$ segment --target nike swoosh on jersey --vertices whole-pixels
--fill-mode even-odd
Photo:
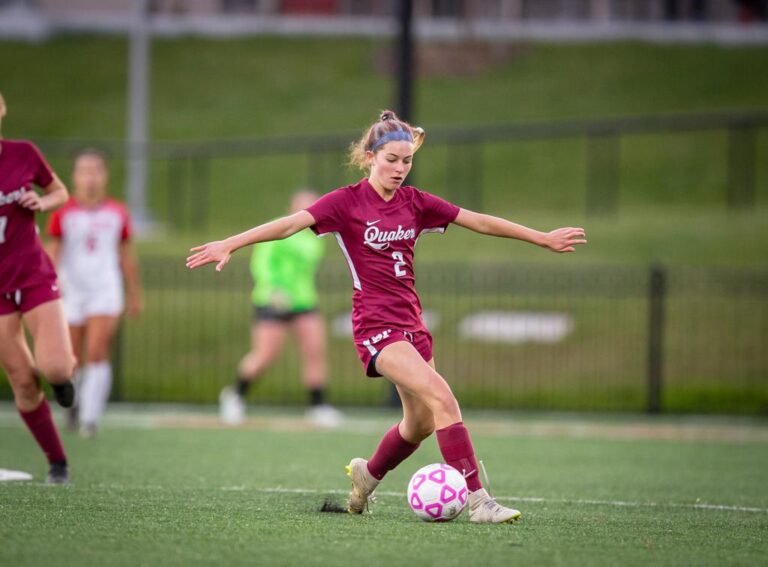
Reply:
[[[369,226],[375,225],[376,223],[380,222],[381,219],[379,219],[375,221],[366,221],[366,225]]]

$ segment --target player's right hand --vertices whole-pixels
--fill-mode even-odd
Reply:
[[[33,190],[29,191],[25,191],[18,200],[18,204],[21,206],[34,211],[44,212],[43,199]]]
[[[585,232],[583,228],[566,227],[553,230],[545,234],[544,247],[548,248],[553,251],[559,253],[575,251],[575,246],[582,245],[587,243]]]
[[[196,252],[187,258],[186,265],[188,268],[193,269],[210,263],[217,262],[216,271],[221,271],[231,258],[231,251],[225,241],[215,241],[199,246],[194,247],[189,250]]]

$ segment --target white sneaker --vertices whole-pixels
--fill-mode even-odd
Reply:
[[[220,418],[223,423],[230,425],[239,425],[244,421],[245,413],[245,400],[230,386],[222,389],[219,397],[220,409]]]
[[[91,439],[96,437],[97,433],[97,424],[84,424],[86,423],[80,425],[79,432],[80,436],[87,439]]]
[[[314,406],[308,409],[305,414],[305,419],[312,424],[319,427],[328,428],[335,428],[340,426],[343,421],[344,417],[342,413],[331,405],[325,404],[322,405]]]
[[[500,505],[489,495],[485,489],[481,489],[469,494],[469,520],[473,523],[490,523],[494,524],[507,523],[512,523],[518,520],[521,516],[521,512],[515,509],[505,507]]]
[[[380,481],[370,474],[367,467],[367,460],[360,458],[353,458],[346,468],[347,475],[352,479],[352,490],[348,500],[347,507],[349,514],[362,514],[367,508],[369,500],[378,485]]]

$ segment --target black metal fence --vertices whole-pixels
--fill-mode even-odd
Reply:
[[[694,204],[708,201],[737,211],[755,206],[768,180],[764,165],[768,160],[768,140],[765,135],[768,113],[755,111],[643,116],[598,120],[582,120],[430,130],[423,153],[430,158],[418,160],[413,174],[419,183],[465,207],[480,210],[492,208],[552,208],[555,204],[541,194],[555,194],[557,208],[582,209],[591,214],[616,214],[622,206],[634,206],[647,195],[646,204]],[[325,191],[351,181],[357,174],[344,172],[345,150],[357,133],[323,136],[290,136],[258,139],[169,142],[150,142],[147,149],[151,161],[150,200],[154,215],[175,229],[205,229],[212,214],[218,222],[237,219],[242,207],[239,202],[228,208],[219,202],[221,194],[248,196],[265,205],[267,214],[277,214],[283,205],[271,196],[303,184]],[[103,140],[39,140],[46,154],[67,168],[74,152],[87,145],[106,149],[114,158],[115,178],[119,179],[126,149],[122,142]],[[519,184],[521,177],[534,185],[499,202],[497,184]],[[556,184],[568,184],[568,191],[552,190]]]
[[[464,407],[669,412],[768,414],[768,269],[581,267],[577,269],[524,265],[423,264],[417,265],[418,287],[425,309],[425,321],[434,335],[434,353],[438,369],[446,378]],[[113,400],[214,403],[221,388],[235,379],[237,362],[249,347],[250,316],[250,279],[246,262],[235,259],[222,274],[209,270],[188,271],[180,264],[157,259],[142,263],[147,309],[138,320],[125,319],[114,353],[115,381]],[[349,274],[343,264],[328,264],[320,272],[321,310],[328,324],[330,400],[339,405],[389,404],[392,394],[385,380],[365,378],[351,339]],[[304,403],[300,358],[294,342],[288,341],[284,352],[251,392],[252,401],[266,404]],[[7,383],[0,380],[0,397],[11,397]]]
[[[464,405],[480,407],[768,413],[768,268],[601,267],[571,268],[465,264],[419,264],[418,285],[434,336],[436,361]],[[765,197],[768,112],[642,117],[430,131],[429,158],[418,162],[417,181],[471,209],[503,211],[509,197],[488,190],[490,185],[533,158],[546,172],[564,167],[566,177],[582,176],[583,191],[556,206],[608,215],[638,203],[636,193],[653,190],[654,181],[646,172],[656,156],[676,163],[691,160],[683,183],[709,183],[712,171],[721,177],[702,194],[717,206],[738,210],[761,204]],[[178,260],[142,259],[148,311],[139,320],[125,322],[116,354],[116,397],[125,400],[214,402],[220,388],[234,379],[236,364],[249,345],[249,276],[245,261],[237,259],[220,275],[208,270],[188,272]],[[344,184],[343,151],[354,135],[203,142],[154,142],[148,147],[152,162],[150,202],[155,215],[173,228],[202,230],[212,217],[220,224],[253,225],[255,220],[241,217],[256,207],[261,218],[279,213],[286,199],[273,197],[274,187],[292,188],[301,183],[325,189]],[[349,282],[345,266],[328,263],[321,272],[322,310],[328,321],[331,400],[339,404],[379,404],[391,399],[386,382],[364,378],[349,335]],[[263,403],[295,403],[304,399],[297,349],[291,344],[252,396]],[[114,154],[113,177],[119,180],[124,146],[118,142],[41,141],[45,153],[61,163],[80,147],[97,145]],[[229,198],[245,182],[250,202]],[[653,142],[684,135],[681,145]],[[665,196],[654,195],[653,205],[659,210]],[[534,145],[533,152],[520,154],[520,147]],[[567,143],[563,152],[552,144]],[[644,175],[632,178],[633,167]]]
[[[472,407],[761,413],[768,411],[768,270],[744,269],[590,268],[570,269],[530,266],[423,264],[417,267],[419,289],[426,311],[425,319],[434,336],[436,365],[450,383],[463,405]],[[237,363],[249,346],[250,281],[244,261],[222,272],[194,271],[162,262],[147,262],[144,266],[148,311],[140,320],[125,322],[116,355],[116,398],[133,401],[214,402],[222,386],[234,381]],[[329,328],[330,398],[336,404],[385,404],[391,397],[385,381],[365,378],[351,340],[349,276],[344,265],[326,265],[320,275],[321,307]],[[285,352],[252,391],[252,399],[261,403],[303,403],[298,352],[290,340]]]

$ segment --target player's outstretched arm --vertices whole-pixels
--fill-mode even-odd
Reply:
[[[559,253],[575,251],[575,246],[587,243],[584,228],[569,227],[561,228],[548,232],[541,232],[498,217],[474,212],[462,208],[453,223],[482,234],[516,239],[532,243]]]
[[[220,241],[216,241],[191,248],[193,254],[187,258],[186,267],[193,269],[216,261],[216,270],[221,271],[228,262],[232,253],[241,248],[256,243],[284,239],[306,228],[315,224],[315,220],[309,212],[303,210],[296,213],[258,226],[239,234]]]

